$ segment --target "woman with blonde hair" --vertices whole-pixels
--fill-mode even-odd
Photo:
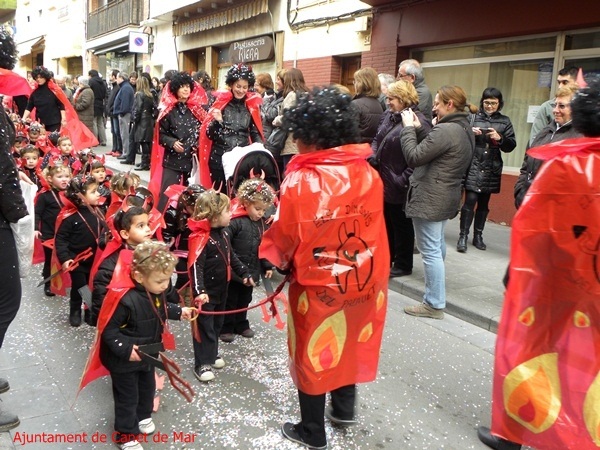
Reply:
[[[425,292],[422,304],[404,308],[405,313],[415,316],[442,319],[444,315],[443,311],[446,305],[445,290],[445,271],[444,262],[446,250],[444,232],[447,221],[457,215],[461,202],[462,180],[471,161],[475,145],[475,140],[468,117],[468,111],[475,113],[479,109],[475,106],[467,103],[467,96],[463,89],[457,86],[443,86],[438,91],[435,97],[433,108],[437,121],[429,134],[419,143],[418,129],[423,126],[417,114],[412,109],[405,109],[401,114],[404,128],[401,134],[401,148],[408,165],[414,168],[407,195],[406,216],[412,218],[418,248],[423,258],[425,281]]]
[[[301,93],[305,93],[309,91],[308,87],[306,86],[302,72],[296,68],[292,68],[285,71],[283,79],[283,91],[282,95],[284,99],[282,105],[282,110],[279,116],[277,116],[273,122],[273,126],[280,127],[282,124],[284,110],[293,108],[297,102],[297,95]],[[291,133],[288,134],[284,147],[280,152],[283,162],[283,167],[284,171],[291,158],[299,152]]]
[[[360,143],[371,143],[377,131],[381,116],[384,110],[379,102],[379,97],[381,93],[381,84],[377,72],[372,68],[362,68],[355,72],[354,77],[355,96],[352,103],[359,110],[359,127],[361,136]]]
[[[412,83],[402,80],[388,85],[386,100],[388,107],[384,114],[371,145],[373,154],[368,160],[378,171],[382,179],[384,188],[384,215],[386,226],[392,266],[389,277],[399,277],[411,275],[413,267],[414,232],[412,220],[405,214],[405,206],[409,184],[409,178],[414,171],[408,165],[402,152],[400,138],[403,128],[401,113],[406,109],[414,110],[422,126],[417,129],[417,142],[422,141],[431,129],[431,124],[418,109],[418,94]]]
[[[141,149],[141,163],[135,166],[136,170],[150,170],[150,149],[153,137],[154,126],[155,122],[153,117],[154,103],[154,98],[150,89],[150,84],[146,78],[142,76],[137,80],[132,119],[134,123],[134,141]],[[135,153],[133,159],[135,163]]]

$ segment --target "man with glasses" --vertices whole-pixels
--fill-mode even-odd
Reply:
[[[565,139],[581,137],[582,135],[572,127],[571,116],[571,108],[570,104],[571,100],[579,88],[573,82],[559,88],[556,93],[556,97],[551,103],[552,111],[554,120],[537,134],[529,148],[540,146]],[[526,153],[522,166],[520,170],[520,174],[514,188],[515,204],[516,208],[519,208],[527,192],[542,164],[541,160],[531,157]]]
[[[533,146],[534,139],[541,130],[553,122],[554,119],[552,103],[555,101],[551,99],[543,103],[540,108],[532,125],[529,142],[530,147]],[[574,66],[562,68],[558,73],[557,80],[558,88],[572,84],[578,87],[577,82],[578,68]]]
[[[397,76],[397,80],[403,80],[411,82],[415,88],[417,92],[419,100],[418,108],[429,121],[432,122],[432,115],[433,101],[431,92],[425,82],[422,69],[419,62],[413,59],[407,59],[400,63]]]

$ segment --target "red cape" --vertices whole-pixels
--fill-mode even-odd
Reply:
[[[242,204],[238,197],[237,197],[232,200],[231,201],[231,219],[237,218],[240,217],[248,216],[247,210],[246,209]]]
[[[128,290],[134,288],[134,284],[130,276],[133,251],[125,249],[120,253],[111,282],[108,286],[108,291],[101,308],[98,319],[97,330],[94,342],[90,351],[86,365],[83,372],[79,387],[79,392],[88,384],[96,379],[109,374],[109,372],[103,365],[100,360],[100,354],[101,336],[121,299]]]
[[[188,221],[188,227],[191,232],[188,242],[188,258],[187,262],[188,266],[188,272],[195,263],[209,239],[211,227],[208,219],[198,220],[190,218]]]
[[[600,448],[600,282],[600,143],[600,138],[582,138],[563,141],[529,150],[531,156],[545,160],[512,223],[510,273],[496,344],[493,393],[492,432],[506,439],[540,449],[568,449],[588,450]]]
[[[77,207],[64,196],[64,193],[59,193],[61,201],[63,205],[57,217],[55,228],[55,235],[64,220],[77,212]],[[66,296],[66,288],[71,287],[71,282],[70,275],[66,272],[56,277],[51,280],[51,291],[56,294],[62,296]],[[51,270],[51,274],[53,274],[60,270],[62,266],[56,255],[56,250],[54,244],[55,239],[52,239],[52,249]],[[46,243],[50,244],[47,240]]]
[[[215,109],[223,110],[228,103],[233,99],[233,95],[231,91],[228,90],[224,91],[219,91],[215,93],[216,99],[208,114],[208,120],[203,121],[200,133],[199,160],[199,184],[208,189],[213,188],[213,183],[211,179],[208,163],[212,147],[212,140],[209,139],[206,133],[208,126],[213,119],[211,112]],[[264,137],[260,112],[260,107],[262,103],[262,98],[257,92],[248,92],[246,96],[246,106],[251,114],[252,119],[264,141]]]
[[[24,95],[28,97],[31,95],[32,91],[31,87],[26,79],[10,70],[0,68],[0,94],[6,96],[17,96]]]
[[[159,142],[160,124],[161,120],[173,109],[179,100],[170,92],[170,81],[163,89],[159,107],[160,112],[155,124],[152,150],[151,155],[150,180],[148,187],[153,194],[156,201],[160,199],[160,190],[162,179],[164,153],[165,149]],[[201,123],[205,122],[206,112],[202,106],[208,103],[207,95],[203,88],[196,82],[194,88],[186,104],[196,118]],[[200,137],[198,146],[200,146]]]
[[[372,152],[368,144],[344,146],[295,156],[288,167],[287,175],[282,185],[278,214],[270,229],[264,233],[258,256],[267,259],[278,267],[292,270],[292,281],[289,288],[288,343],[291,376],[299,390],[311,395],[322,394],[342,386],[371,381],[376,377],[387,304],[387,291],[390,263],[389,249],[383,214],[383,193],[382,182],[376,171],[365,160]]]
[[[67,124],[61,127],[61,135],[66,135],[70,137],[73,147],[75,151],[97,146],[99,142],[98,141],[91,130],[79,120],[78,116],[74,108],[67,98],[62,89],[55,84],[51,79],[47,83],[49,88],[60,101],[63,105],[66,113]]]

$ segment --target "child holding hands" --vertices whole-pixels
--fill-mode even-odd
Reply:
[[[232,251],[229,235],[225,228],[229,225],[231,217],[230,199],[224,194],[211,189],[200,194],[196,204],[193,217],[187,222],[192,233],[189,239],[189,247],[188,266],[194,303],[205,312],[222,312],[226,305],[228,285],[232,269],[242,280],[243,284],[250,286],[255,285],[249,270]],[[195,362],[194,373],[198,381],[207,382],[214,379],[213,368],[220,369],[224,367],[225,363],[218,353],[218,340],[223,321],[223,314],[201,314],[196,321],[193,341]]]
[[[121,449],[134,450],[144,450],[137,438],[142,434],[152,434],[155,430],[155,425],[151,417],[155,391],[155,378],[154,367],[142,362],[138,349],[144,345],[162,342],[167,350],[168,341],[174,342],[165,320],[189,320],[194,316],[195,309],[168,302],[165,293],[170,284],[170,279],[178,259],[169,252],[167,244],[154,241],[148,241],[138,244],[134,251],[130,271],[120,271],[121,277],[114,284],[100,313],[99,330],[101,334],[100,359],[103,365],[110,371],[115,409],[114,439]],[[129,288],[124,294],[122,288]],[[106,321],[105,316],[111,317]]]

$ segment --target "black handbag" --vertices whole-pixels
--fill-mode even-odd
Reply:
[[[279,157],[282,150],[284,149],[286,140],[287,140],[288,132],[280,127],[275,127],[265,143],[265,148],[271,152],[275,157]]]

